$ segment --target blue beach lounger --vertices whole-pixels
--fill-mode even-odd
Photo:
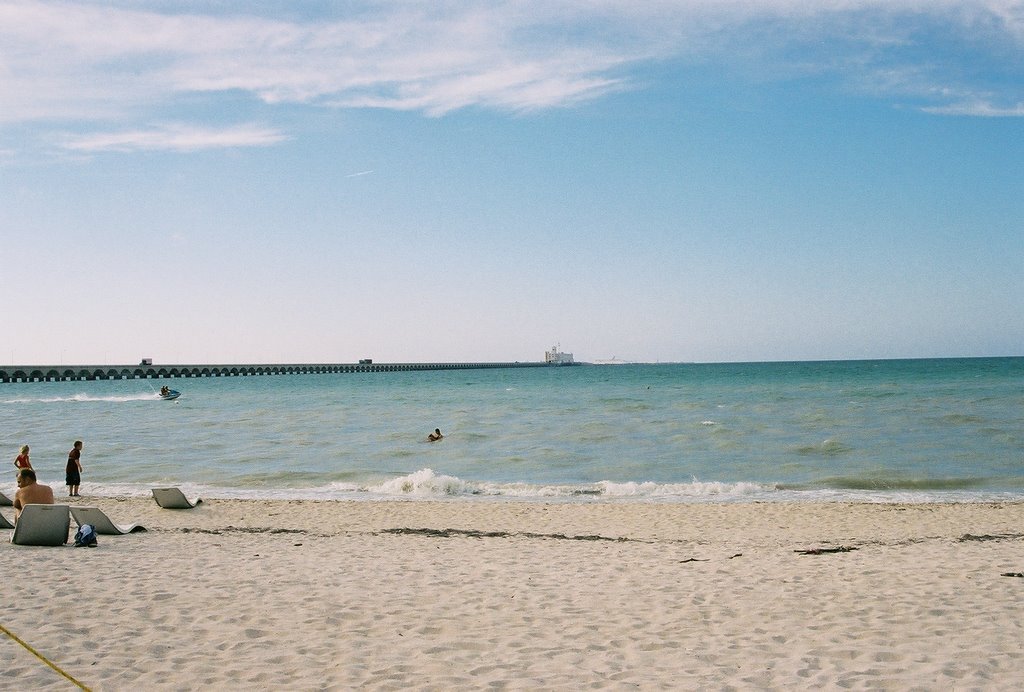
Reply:
[[[71,515],[79,526],[86,524],[92,525],[98,535],[121,535],[148,530],[139,524],[121,525],[115,525],[101,509],[93,507],[86,507],[70,506]]]
[[[14,525],[0,512],[0,529],[13,529]]]
[[[60,546],[67,543],[70,525],[69,507],[65,505],[28,504],[22,509],[10,541],[16,545],[36,546]]]
[[[0,506],[13,506],[13,501],[0,491]]]
[[[200,504],[202,500],[197,498],[194,503],[188,500],[179,488],[173,487],[171,488],[153,488],[152,492],[154,499],[160,507],[170,509],[190,509]]]

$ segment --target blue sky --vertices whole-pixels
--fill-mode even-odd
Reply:
[[[146,356],[165,363],[538,360],[555,341],[582,360],[722,361],[1024,355],[1024,2],[869,1],[433,2],[0,2],[0,243],[4,267],[0,361],[7,363],[130,363]]]

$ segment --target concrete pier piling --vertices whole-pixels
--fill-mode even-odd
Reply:
[[[196,364],[176,365],[154,364],[148,358],[137,365],[22,365],[0,366],[0,383],[70,381],[220,377],[280,375],[419,371],[538,367],[550,367],[549,363],[542,362],[418,363],[374,363],[370,361],[355,363],[325,364]]]

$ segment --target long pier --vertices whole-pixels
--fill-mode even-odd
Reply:
[[[448,363],[374,363],[370,362],[335,364],[219,364],[165,365],[148,363],[136,365],[25,365],[0,366],[0,383],[145,379],[220,377],[385,372],[542,367],[555,367],[547,362],[517,362]]]

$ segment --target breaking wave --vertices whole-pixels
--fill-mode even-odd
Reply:
[[[245,482],[228,488],[194,483],[181,485],[186,494],[208,498],[346,500],[498,500],[576,502],[728,503],[733,502],[805,502],[828,501],[921,503],[927,502],[999,501],[1019,499],[1020,495],[1012,492],[977,491],[972,481],[878,483],[852,479],[831,479],[827,482],[803,485],[747,482],[723,482],[694,480],[684,483],[624,482],[603,481],[578,484],[540,484],[468,480],[425,468],[402,476],[370,481],[351,478],[317,486],[288,488],[266,483],[265,477],[247,487]],[[124,483],[90,484],[89,494],[102,496],[149,495],[150,488],[163,486],[168,482],[155,482],[151,484]]]

